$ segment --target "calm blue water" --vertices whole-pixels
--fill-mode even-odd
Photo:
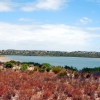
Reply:
[[[17,60],[23,62],[37,62],[41,64],[45,62],[48,63],[50,63],[52,65],[59,66],[57,65],[64,66],[66,65],[76,67],[78,69],[82,69],[84,67],[92,67],[90,68],[95,67],[96,67],[100,66],[100,58],[87,58],[73,57],[53,57],[39,56],[19,56],[11,55],[7,55],[7,57],[12,58],[10,59]]]

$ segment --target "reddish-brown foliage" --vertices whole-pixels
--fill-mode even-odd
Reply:
[[[3,70],[0,74],[0,100],[13,100],[15,97],[15,100],[68,100],[69,97],[72,100],[95,100],[95,96],[96,98],[100,98],[100,82],[99,80],[95,80],[95,78],[91,78],[91,76],[85,79],[85,77],[83,80],[81,76],[77,78],[71,78],[67,76],[60,77],[57,75],[51,72],[43,72],[45,73],[38,72],[34,72],[30,74],[29,73],[28,71],[23,72],[19,71],[14,71],[10,69],[6,69],[8,70]]]

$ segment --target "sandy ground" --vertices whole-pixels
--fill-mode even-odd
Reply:
[[[11,59],[4,56],[0,56],[0,61],[2,62],[6,62],[11,60]]]

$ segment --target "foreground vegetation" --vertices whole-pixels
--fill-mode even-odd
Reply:
[[[97,71],[90,71],[88,70],[87,72],[86,68],[79,71],[75,68],[67,66],[64,67],[64,68],[60,66],[51,66],[50,64],[46,63],[41,64],[37,63],[29,62],[24,62],[22,63],[14,61],[9,61],[11,62],[2,63],[1,61],[0,66],[0,100],[100,100],[100,75],[98,74],[95,74],[93,73],[97,73]],[[99,67],[98,69],[96,68],[98,71],[98,73],[100,72]]]

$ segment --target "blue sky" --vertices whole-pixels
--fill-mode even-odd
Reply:
[[[100,51],[100,4],[100,0],[0,0],[0,49],[5,49],[34,50],[43,50],[72,51],[78,51],[76,50],[83,51]]]

